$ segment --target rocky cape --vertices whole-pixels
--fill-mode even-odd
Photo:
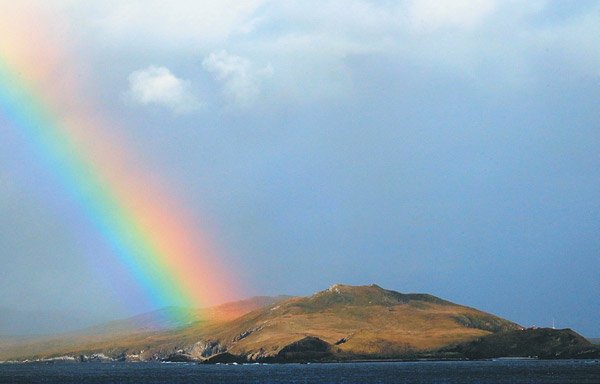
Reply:
[[[600,346],[594,345],[571,330],[536,329],[524,330],[519,325],[488,313],[454,303],[426,294],[406,294],[384,289],[376,285],[354,287],[338,284],[308,297],[286,297],[251,299],[197,312],[202,314],[222,312],[224,307],[230,315],[217,320],[203,319],[174,325],[160,324],[157,330],[149,326],[145,316],[115,322],[82,332],[39,340],[0,346],[0,361],[71,361],[75,362],[98,361],[186,361],[209,363],[235,363],[262,362],[266,363],[428,359],[437,360],[485,359],[501,357],[534,357],[548,359],[575,358],[600,358]]]

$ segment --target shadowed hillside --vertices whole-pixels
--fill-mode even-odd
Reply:
[[[580,335],[570,329],[556,330],[549,328],[541,328],[495,333],[458,346],[452,350],[470,359],[475,359],[505,357],[536,357],[544,359],[552,359],[561,358],[565,359],[584,358],[597,358],[600,354],[600,347],[592,344]]]

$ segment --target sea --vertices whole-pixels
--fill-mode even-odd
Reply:
[[[498,360],[492,361],[447,362],[390,362],[327,364],[241,365],[207,365],[191,363],[34,363],[20,364],[0,364],[0,383],[268,383],[450,383],[455,384],[496,383],[600,383],[600,360],[571,360],[555,361],[533,360]]]

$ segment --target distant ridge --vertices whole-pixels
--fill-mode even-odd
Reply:
[[[232,320],[252,311],[292,297],[288,295],[279,295],[277,296],[257,296],[244,300],[225,303],[218,306],[198,309],[178,307],[168,307],[155,311],[120,320],[113,321],[90,327],[85,328],[76,332],[76,334],[83,335],[106,335],[143,333],[163,331],[188,326],[197,323],[211,322],[218,318],[220,322]]]
[[[21,355],[27,355],[31,356],[46,355],[45,351],[50,351],[58,349],[71,348],[77,345],[103,343],[107,340],[125,337],[129,338],[135,335],[147,335],[188,326],[192,324],[209,322],[217,316],[222,322],[232,320],[252,311],[292,297],[288,295],[279,295],[277,296],[256,296],[244,300],[226,303],[213,307],[197,309],[170,307],[124,319],[111,321],[70,332],[53,334],[24,336],[0,336],[0,360]]]
[[[5,338],[12,336],[26,337],[60,333],[70,331],[76,330],[91,324],[97,324],[107,320],[84,314],[63,313],[47,311],[34,311],[13,309],[0,307],[0,337]]]

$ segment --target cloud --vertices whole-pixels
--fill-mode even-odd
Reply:
[[[70,35],[95,40],[82,46],[100,47],[118,56],[124,50],[130,50],[140,57],[151,57],[153,61],[182,63],[195,61],[198,55],[204,59],[203,66],[221,84],[223,97],[234,106],[250,106],[260,97],[271,97],[274,103],[321,102],[325,99],[348,97],[361,86],[360,67],[377,62],[397,62],[396,68],[425,68],[481,86],[503,87],[507,83],[526,86],[535,83],[541,74],[540,68],[551,59],[569,66],[575,71],[597,68],[600,62],[593,48],[600,44],[598,15],[600,0],[589,0],[569,3],[547,0],[401,0],[393,1],[351,0],[289,1],[259,0],[214,2],[197,0],[175,0],[169,4],[156,0],[123,2],[108,0],[91,4],[73,1],[69,3],[75,26],[83,30]],[[270,62],[277,71],[270,76],[253,64]],[[190,65],[186,70],[197,70]]]
[[[191,92],[189,82],[178,78],[172,74],[168,68],[153,66],[149,66],[148,68],[135,71],[130,74],[128,78],[129,84],[129,89],[126,95],[128,99],[138,104],[145,105],[155,104],[167,107],[177,113],[182,113],[196,110],[200,107],[200,103]]]
[[[176,0],[169,2],[158,0],[133,0],[125,2],[117,0],[106,0],[93,2],[79,8],[78,13],[92,20],[90,26],[99,32],[100,39],[111,45],[115,44],[154,49],[168,50],[195,47],[199,45],[223,42],[232,34],[248,32],[252,25],[251,14],[266,1],[264,0],[222,0],[218,1],[202,0]]]
[[[472,29],[481,25],[487,16],[491,15],[494,11],[497,5],[495,0],[412,0],[409,4],[409,14],[412,26],[418,30],[429,30],[447,27],[453,27],[467,29]]]
[[[273,71],[271,65],[261,69],[256,69],[250,60],[246,58],[229,54],[226,50],[222,50],[211,54],[203,60],[202,64],[203,68],[214,76],[216,80],[223,84],[223,92],[224,96],[237,105],[241,107],[247,107],[255,102],[260,93],[260,84],[263,79],[271,75]]]

